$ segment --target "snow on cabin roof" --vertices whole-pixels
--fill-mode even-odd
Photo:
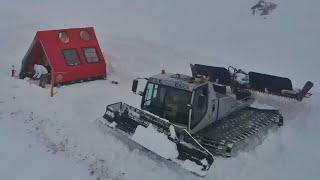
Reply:
[[[163,74],[158,74],[151,77],[150,77],[148,81],[154,83],[167,86],[173,87],[184,90],[191,91],[196,87],[203,83],[198,82],[193,80],[193,77],[187,75],[170,73],[165,73]]]

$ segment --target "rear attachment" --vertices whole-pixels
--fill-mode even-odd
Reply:
[[[193,77],[204,76],[209,77],[210,81],[218,83],[224,85],[229,86],[235,89],[248,89],[252,91],[256,91],[265,93],[294,99],[300,101],[306,97],[310,97],[312,94],[308,92],[313,86],[313,82],[307,81],[301,89],[293,89],[292,83],[290,79],[288,78],[271,75],[254,72],[247,73],[239,69],[235,68],[231,66],[228,69],[221,67],[208,66],[199,64],[191,64],[191,69]]]
[[[276,76],[253,72],[249,72],[248,77],[249,75],[249,88],[252,90],[270,94],[286,97],[295,99],[301,102],[304,97],[309,97],[311,94],[307,92],[313,87],[313,83],[309,81],[306,82],[303,88],[298,90],[294,90],[292,84],[291,80],[287,78]]]
[[[276,110],[257,109],[251,107],[247,107],[247,108],[237,111],[211,125],[197,133],[194,137],[206,148],[214,155],[220,155],[218,156],[228,157],[235,156],[239,150],[244,150],[249,149],[261,143],[262,138],[267,132],[271,128],[283,125],[283,118],[280,113]]]
[[[128,137],[130,139],[151,151],[166,159],[171,160],[180,165],[187,170],[200,176],[205,176],[210,168],[214,160],[212,154],[207,150],[185,130],[176,127],[168,121],[157,116],[123,103],[120,102],[113,104],[107,106],[104,116],[105,121],[99,122],[103,125],[112,128]]]

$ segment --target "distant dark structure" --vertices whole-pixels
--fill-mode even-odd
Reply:
[[[267,2],[263,0],[259,0],[258,3],[251,7],[252,13],[254,15],[258,12],[259,12],[261,16],[268,15],[277,7],[277,4],[276,4],[272,2]]]

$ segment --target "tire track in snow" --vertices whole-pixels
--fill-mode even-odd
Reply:
[[[63,127],[59,127],[54,124],[51,119],[47,118],[42,118],[38,116],[32,112],[26,112],[19,110],[10,113],[8,117],[12,120],[25,124],[27,128],[26,130],[28,134],[34,137],[38,143],[45,147],[47,152],[56,155],[61,156],[75,160],[77,162],[84,163],[88,168],[88,173],[93,176],[95,176],[97,180],[111,179],[118,179],[120,180],[125,173],[120,173],[116,176],[110,174],[107,164],[108,162],[94,153],[85,153],[81,151],[76,143],[72,141],[72,137],[68,137],[64,132]]]

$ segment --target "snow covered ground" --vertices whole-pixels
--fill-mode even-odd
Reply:
[[[272,14],[265,19],[259,16],[252,16],[249,8],[257,1],[251,0],[233,1],[229,0],[199,1],[186,0],[168,1],[154,1],[144,0],[130,1],[118,0],[98,1],[63,1],[57,0],[53,2],[36,0],[22,2],[14,1],[1,1],[0,14],[0,172],[0,179],[91,179],[201,179],[172,164],[159,159],[150,153],[137,149],[133,149],[108,132],[99,130],[93,122],[101,117],[107,104],[123,101],[138,107],[140,98],[130,92],[131,80],[136,77],[145,77],[159,72],[163,67],[167,71],[190,74],[189,63],[203,63],[211,65],[234,66],[251,70],[285,76],[291,78],[297,86],[302,86],[307,79],[313,81],[316,86],[312,89],[313,97],[302,102],[293,102],[278,98],[268,98],[259,96],[258,102],[280,108],[284,116],[285,126],[278,131],[269,133],[264,142],[253,150],[239,154],[236,158],[225,159],[217,157],[211,172],[205,179],[231,180],[236,179],[318,179],[320,162],[319,147],[320,123],[318,119],[320,108],[319,50],[320,46],[319,1],[313,0],[304,2],[296,0],[286,1],[277,1],[279,5]],[[10,65],[20,66],[21,60],[28,48],[37,30],[74,27],[94,26],[103,51],[110,64],[110,74],[107,81],[103,80],[61,87],[54,98],[49,97],[49,91],[23,80],[10,78]],[[119,85],[110,84],[111,80],[119,80]]]

